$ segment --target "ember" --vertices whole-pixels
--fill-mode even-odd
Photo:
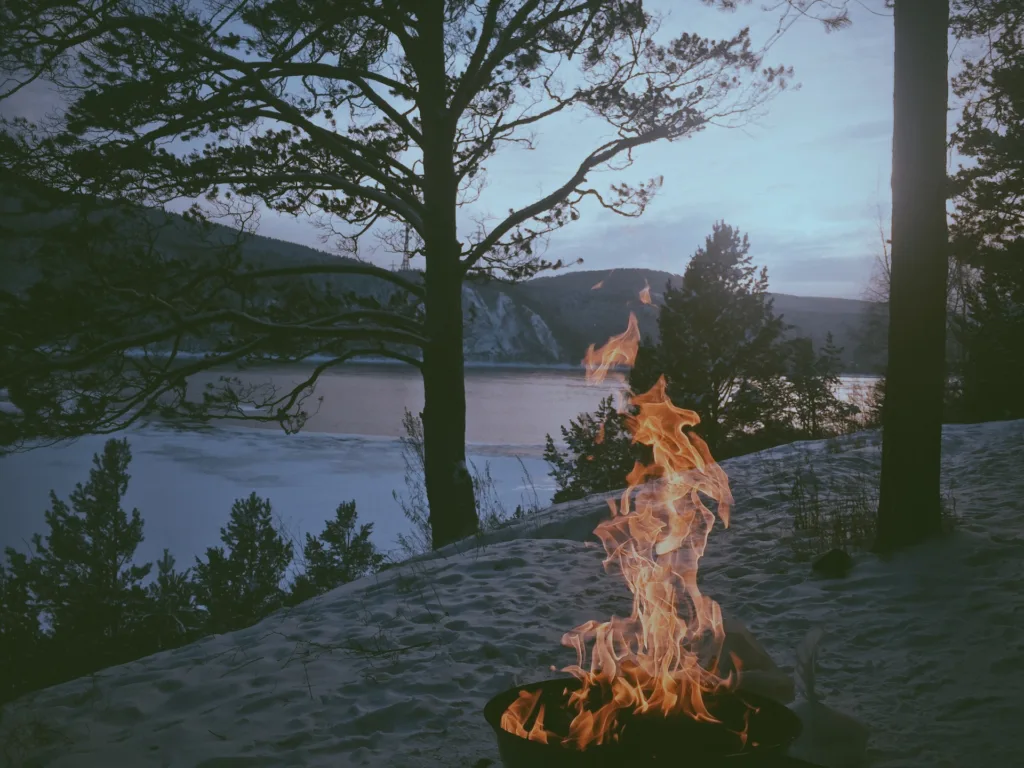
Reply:
[[[675,406],[667,395],[664,376],[645,394],[629,396],[627,424],[635,442],[651,446],[653,461],[647,465],[636,464],[626,479],[629,485],[618,502],[611,501],[612,516],[594,530],[606,549],[605,569],[617,566],[634,598],[630,617],[587,622],[563,635],[562,644],[577,650],[577,663],[565,669],[575,680],[551,681],[522,689],[504,708],[499,722],[504,731],[529,741],[555,745],[577,752],[628,747],[635,758],[641,743],[657,742],[666,731],[696,734],[717,754],[736,754],[758,746],[751,724],[765,707],[736,692],[738,674],[720,674],[719,665],[725,635],[719,605],[697,589],[697,569],[717,515],[727,527],[732,499],[725,473],[714,461],[704,441],[688,429],[699,424],[698,414]],[[640,338],[636,317],[631,313],[627,330],[596,350],[592,344],[583,360],[589,382],[601,382],[612,366],[630,366],[635,362]],[[649,287],[644,288],[640,300],[650,303]],[[795,736],[791,721],[787,737]]]

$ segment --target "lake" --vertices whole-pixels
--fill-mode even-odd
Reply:
[[[374,523],[373,539],[385,550],[394,547],[396,536],[409,529],[393,491],[404,493],[405,467],[398,441],[404,409],[417,413],[422,409],[422,387],[417,371],[399,366],[359,364],[327,372],[316,389],[323,402],[300,435],[284,435],[276,425],[232,424],[197,433],[151,425],[127,431],[133,453],[132,477],[124,506],[139,509],[146,522],[146,540],[137,551],[140,560],[155,560],[165,546],[182,562],[191,563],[193,556],[218,543],[219,528],[226,522],[233,500],[253,492],[270,499],[282,525],[301,542],[303,532],[318,532],[339,502],[355,499],[360,521]],[[559,438],[558,428],[581,412],[594,410],[599,400],[623,386],[623,376],[614,373],[600,386],[587,385],[582,370],[477,367],[466,369],[468,450],[471,463],[479,469],[489,464],[501,504],[511,512],[518,503],[548,505],[554,490],[542,453],[546,433]],[[51,488],[63,499],[88,476],[92,454],[101,450],[107,436],[91,436],[69,443],[0,458],[0,486],[5,491],[0,514],[0,545],[23,547],[33,533],[42,531]],[[253,382],[286,386],[306,377],[302,368],[266,368],[244,374]],[[842,383],[845,392],[871,380],[851,376]],[[197,389],[216,376],[194,382]]]

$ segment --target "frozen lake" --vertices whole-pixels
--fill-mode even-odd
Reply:
[[[404,466],[398,441],[404,408],[418,413],[422,407],[422,386],[416,371],[398,366],[357,365],[327,373],[316,391],[325,401],[300,435],[284,435],[276,425],[249,426],[234,424],[201,432],[186,432],[152,426],[127,431],[133,453],[127,508],[138,507],[145,521],[145,540],[136,555],[140,561],[154,560],[166,546],[183,564],[216,543],[234,500],[254,492],[270,499],[284,526],[300,541],[304,532],[318,532],[340,501],[356,500],[360,522],[374,522],[374,539],[383,550],[393,548],[396,535],[409,527],[391,492],[404,492]],[[587,386],[581,370],[502,368],[471,368],[467,370],[467,435],[469,458],[481,469],[488,462],[502,502],[510,511],[535,492],[540,505],[549,503],[554,490],[542,453],[545,433],[558,437],[558,428],[581,412],[593,410],[601,398],[621,388],[623,378],[611,376],[602,386]],[[94,436],[66,444],[0,458],[0,545],[22,548],[33,533],[42,532],[51,488],[65,500],[76,483],[87,480],[92,454],[101,450],[107,436]],[[257,381],[271,380],[280,385],[304,378],[302,369],[267,369],[247,374]],[[524,479],[524,466],[533,484]]]

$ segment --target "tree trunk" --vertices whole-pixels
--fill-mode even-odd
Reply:
[[[940,469],[943,404],[946,379],[945,360],[946,298],[948,237],[946,211],[946,149],[948,0],[896,0],[894,12],[895,34],[895,64],[892,192],[893,196],[890,307],[886,393],[883,412],[883,435],[877,549],[886,551],[919,541],[941,529]]]
[[[423,438],[425,482],[433,547],[436,549],[477,532],[479,526],[471,476],[468,471],[465,452],[466,408],[463,347],[462,284],[463,278],[456,220],[458,186],[454,166],[455,125],[447,109],[444,36],[444,3],[439,0],[427,0],[419,12],[420,47],[416,62],[421,71],[419,108],[423,138],[423,201],[425,210],[423,230],[425,257],[425,329],[428,342],[423,351],[422,373],[424,386]]]

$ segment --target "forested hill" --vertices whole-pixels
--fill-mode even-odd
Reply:
[[[681,278],[667,272],[642,269],[619,269],[608,272],[576,271],[538,278],[516,285],[493,282],[467,284],[462,294],[466,327],[465,351],[467,360],[482,362],[513,362],[531,364],[578,363],[590,343],[600,344],[626,327],[629,311],[636,311],[642,333],[657,338],[656,307],[642,305],[638,295],[647,279],[656,306],[667,281]],[[791,334],[809,336],[818,344],[829,330],[844,349],[843,360],[845,372],[872,371],[878,366],[881,347],[876,343],[864,344],[861,331],[871,303],[863,301],[775,294],[775,307],[793,327]],[[243,260],[268,267],[350,261],[312,248],[259,235],[245,235],[242,244]],[[162,228],[158,239],[161,251],[197,257],[213,241],[230,242],[237,234],[227,227],[215,226],[202,246],[193,226],[177,215],[154,210],[150,215],[153,221],[171,224]],[[29,257],[6,246],[0,250],[0,289],[20,290],[41,276]],[[0,226],[17,227],[22,199],[33,194],[31,185],[0,175]],[[340,288],[385,297],[394,286],[378,278],[358,276],[329,278]],[[69,264],[66,273],[69,277],[76,267]],[[601,280],[601,289],[592,289]]]
[[[624,331],[630,311],[636,313],[642,334],[657,339],[657,313],[666,283],[678,284],[682,276],[659,270],[625,268],[608,271],[578,271],[537,278],[510,289],[512,297],[541,316],[570,358],[581,358],[590,343],[601,343],[610,336]],[[845,372],[876,372],[883,357],[884,339],[865,338],[865,321],[870,313],[885,315],[885,307],[868,301],[822,297],[811,297],[772,293],[775,311],[791,326],[790,335],[810,337],[817,344],[821,344],[828,332],[832,333],[837,344],[844,348],[843,359]],[[638,297],[646,281],[650,286],[654,306],[643,305]]]

